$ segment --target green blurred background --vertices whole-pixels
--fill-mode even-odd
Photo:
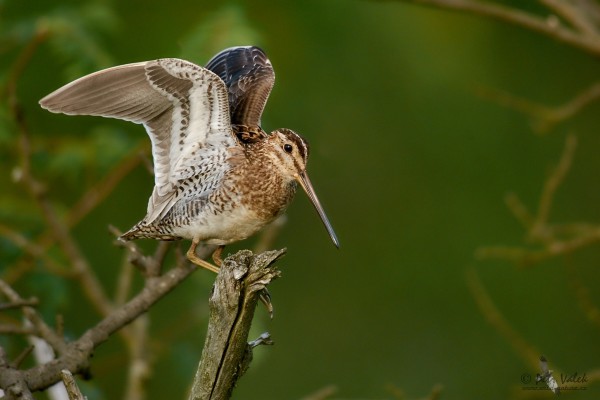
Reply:
[[[334,399],[392,399],[401,389],[409,399],[423,397],[441,383],[443,399],[500,399],[526,396],[520,376],[539,372],[479,310],[467,280],[476,275],[512,328],[559,371],[582,374],[600,368],[599,330],[573,288],[573,271],[587,284],[592,304],[600,304],[598,288],[600,249],[592,245],[566,257],[553,258],[525,269],[507,261],[477,260],[475,252],[484,245],[522,245],[526,234],[504,204],[504,195],[513,191],[534,212],[545,180],[560,158],[568,132],[577,134],[578,145],[571,170],[556,196],[550,219],[555,222],[584,221],[595,224],[600,218],[598,179],[600,138],[599,105],[595,102],[543,135],[535,135],[531,118],[481,94],[481,89],[497,89],[550,106],[564,103],[598,79],[598,59],[527,30],[479,18],[401,3],[342,0],[289,2],[255,1],[50,1],[0,1],[0,74],[3,87],[10,81],[15,61],[40,26],[49,32],[18,79],[17,92],[31,136],[34,172],[49,184],[51,199],[63,212],[138,146],[148,149],[148,139],[141,127],[113,120],[55,115],[38,108],[38,99],[75,78],[108,66],[164,57],[180,57],[203,65],[216,52],[228,46],[255,44],[267,51],[278,77],[262,121],[266,130],[289,126],[311,142],[309,174],[340,239],[342,247],[336,251],[305,195],[300,193],[288,211],[288,221],[272,247],[288,247],[288,255],[279,263],[284,277],[270,286],[276,313],[272,322],[261,308],[257,313],[254,336],[268,329],[277,345],[256,349],[254,362],[234,393],[236,399],[299,399],[330,385],[338,387]],[[200,271],[150,311],[152,376],[148,384],[148,399],[183,398],[194,374],[204,340],[208,298],[214,275]],[[111,294],[124,254],[112,244],[108,223],[125,230],[143,217],[153,178],[139,165],[102,204],[75,227],[76,238]],[[38,265],[15,284],[24,296],[36,295],[49,322],[57,312],[64,314],[66,333],[74,339],[100,318],[82,299],[80,289]],[[1,223],[34,238],[43,230],[41,217],[21,186],[12,181],[11,172],[17,163],[17,133],[4,97],[0,106]],[[99,347],[93,360],[93,380],[81,386],[91,400],[123,397],[127,358],[118,336]],[[22,253],[8,240],[0,237],[0,274],[6,274]],[[585,391],[563,393],[561,397],[585,399],[600,398],[598,384],[588,383]],[[0,342],[15,357],[24,343],[2,336]],[[227,247],[226,251],[252,247],[255,239]],[[156,242],[144,241],[143,247],[152,250]]]

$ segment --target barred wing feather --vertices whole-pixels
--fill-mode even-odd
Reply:
[[[123,65],[107,69],[85,76],[53,92],[39,102],[42,107],[52,112],[73,115],[93,115],[125,120],[144,125],[152,143],[155,175],[155,186],[148,205],[148,213],[144,221],[148,224],[164,216],[182,194],[179,188],[182,181],[192,176],[199,170],[206,170],[206,163],[213,163],[216,158],[226,162],[231,149],[239,146],[231,131],[227,88],[223,81],[211,71],[186,61],[178,59],[161,59],[152,61]],[[210,191],[225,172],[227,162],[222,169],[214,172],[220,176],[212,176],[212,184],[203,191]],[[197,194],[202,195],[201,187]]]

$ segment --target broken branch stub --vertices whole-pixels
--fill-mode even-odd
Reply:
[[[224,260],[214,285],[209,302],[210,313],[207,334],[203,351],[190,395],[189,400],[222,399],[229,398],[237,381],[246,370],[251,359],[249,354],[252,350],[248,343],[248,336],[256,305],[260,295],[272,280],[280,276],[280,271],[272,264],[286,253],[286,249],[255,254],[247,250],[242,250]]]

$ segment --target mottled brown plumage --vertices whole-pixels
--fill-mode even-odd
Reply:
[[[195,249],[200,242],[219,245],[219,253],[224,245],[247,238],[283,213],[293,198],[299,182],[312,201],[337,247],[338,241],[321,207],[306,173],[309,146],[304,139],[290,129],[278,129],[267,135],[260,125],[260,118],[274,82],[274,71],[264,52],[256,47],[237,47],[222,51],[204,68],[183,60],[165,59],[113,67],[78,79],[42,99],[39,103],[48,110],[73,115],[96,115],[127,120],[144,125],[151,139],[155,171],[155,186],[149,201],[146,217],[121,237],[125,240],[148,238],[166,240],[189,239],[193,241],[187,256],[193,262],[216,272],[217,268],[196,256]]]

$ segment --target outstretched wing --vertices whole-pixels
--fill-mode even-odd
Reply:
[[[265,53],[259,47],[249,46],[234,47],[221,51],[208,62],[206,68],[212,71],[220,77],[228,87],[231,117],[231,123],[253,127],[260,126],[260,120],[266,103],[275,81],[275,76],[273,68]]]
[[[231,148],[239,146],[231,131],[227,90],[222,80],[210,71],[187,61],[176,59],[160,59],[151,61],[118,66],[90,74],[62,87],[41,100],[39,105],[52,112],[74,115],[91,115],[122,119],[144,125],[151,140],[154,163],[155,187],[149,202],[145,222],[150,223],[165,214],[177,200],[179,183],[195,174],[207,159],[225,162]]]

